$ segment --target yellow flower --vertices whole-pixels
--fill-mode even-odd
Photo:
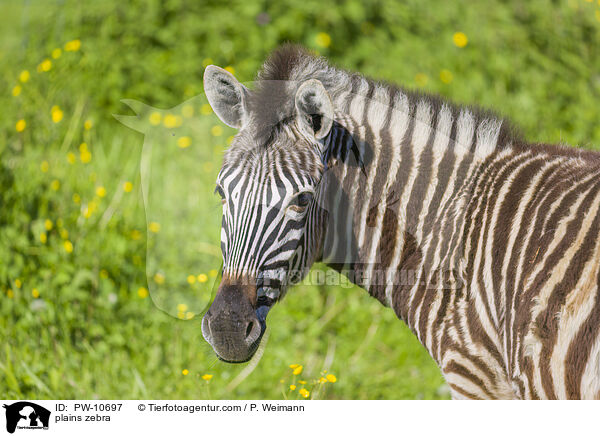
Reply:
[[[337,380],[336,376],[332,374],[327,374],[326,378],[328,382],[335,383]]]
[[[72,197],[73,202],[77,204],[79,204],[81,199],[79,194],[75,193],[74,193]]]
[[[20,289],[22,285],[22,284],[21,280],[17,278],[14,282],[16,287]]]
[[[180,126],[182,122],[182,120],[180,116],[176,116],[171,114],[167,114],[164,118],[163,123],[167,128],[174,128]]]
[[[87,150],[80,152],[80,158],[81,162],[86,164],[90,162],[92,158],[92,154]]]
[[[99,273],[100,278],[107,279],[109,275],[107,270],[103,269],[101,269]]]
[[[211,269],[208,274],[209,274],[209,276],[214,278],[215,277],[216,277],[218,273],[217,270],[213,269]]]
[[[42,232],[40,235],[40,242],[44,244],[47,242],[47,236],[45,232]]]
[[[107,192],[106,189],[102,186],[98,186],[95,191],[97,196],[101,198],[105,197]]]
[[[12,91],[12,95],[15,97],[19,96],[22,90],[22,87],[19,85],[15,85],[15,86]]]
[[[67,160],[69,164],[74,164],[76,161],[76,157],[74,153],[70,152],[67,155]]]
[[[90,201],[84,209],[83,212],[83,214],[86,219],[90,218],[96,209],[97,206],[95,202],[94,201]]]
[[[65,49],[65,51],[77,51],[79,50],[81,46],[81,41],[78,39],[74,39],[76,40],[72,40],[66,43],[64,47]]]
[[[46,161],[42,161],[42,164],[41,162],[40,167],[41,171],[45,173],[46,172],[49,170],[49,163]]]
[[[68,239],[69,233],[66,229],[63,228],[59,230],[61,238],[66,239]]]
[[[194,114],[194,107],[191,105],[187,104],[183,106],[182,111],[182,115],[187,118],[191,118]]]
[[[316,44],[320,47],[325,48],[329,47],[331,43],[331,39],[330,35],[324,32],[321,32],[317,34],[316,39]]]
[[[88,119],[84,123],[84,128],[85,130],[89,130],[91,129],[93,125],[92,121]]]
[[[307,398],[310,396],[310,391],[304,388],[301,388],[299,392],[302,397]]]
[[[17,132],[21,132],[25,130],[26,126],[26,122],[24,119],[20,119],[16,124],[15,127]]]
[[[417,73],[415,76],[415,80],[416,84],[420,87],[425,87],[428,81],[428,77],[426,74],[422,73]]]
[[[137,240],[141,239],[142,235],[140,231],[136,229],[135,229],[130,232],[130,235],[133,240]]]
[[[160,124],[162,119],[162,117],[161,113],[158,112],[154,112],[150,114],[149,119],[150,124],[156,126]]]
[[[29,71],[25,70],[23,70],[19,75],[19,79],[22,83],[26,83],[29,79],[30,78],[30,74]]]
[[[157,233],[159,232],[161,227],[159,223],[157,222],[150,222],[148,227],[151,232],[153,233]]]
[[[227,139],[227,144],[230,145],[231,145],[235,137],[236,136],[231,135],[233,136],[229,136]]]
[[[293,385],[293,384],[289,386],[289,389],[293,391],[296,389],[296,385]]]
[[[137,291],[137,293],[138,297],[143,299],[148,297],[149,293],[147,289],[143,287],[139,287]]]
[[[290,363],[289,368],[294,369],[300,366],[299,364],[291,364]]]
[[[196,281],[196,276],[192,275],[188,275],[187,278],[187,282],[191,285],[195,283]]]
[[[55,123],[56,123],[60,122],[63,118],[63,111],[56,105],[52,107],[51,112],[52,121]]]
[[[128,182],[124,182],[123,186],[123,190],[128,193],[132,191],[133,187],[133,184],[131,182],[127,181]]]
[[[195,314],[191,312],[187,311],[185,315],[185,319],[190,320],[194,318],[195,316]]]
[[[209,374],[204,374],[202,377],[202,379],[206,381],[210,381],[213,377],[213,375]]]
[[[88,147],[86,142],[82,142],[79,147],[80,154],[86,151],[88,151]]]
[[[326,378],[322,377],[320,377],[318,381],[318,382],[322,384],[327,382],[328,380]]]
[[[223,132],[222,126],[216,125],[211,128],[211,134],[214,136],[221,136]]]
[[[299,380],[298,383],[302,385],[305,385],[307,382],[304,380]]]
[[[466,46],[468,42],[468,39],[465,33],[461,32],[455,32],[453,36],[453,41],[456,46],[460,48],[462,48]]]
[[[452,74],[449,70],[445,69],[442,69],[440,73],[440,79],[443,83],[447,84],[451,83],[453,79],[453,75]]]
[[[203,283],[205,283],[208,279],[207,275],[202,273],[197,276],[197,278],[198,282]]]
[[[48,231],[52,230],[53,226],[53,222],[51,220],[47,219],[46,218],[44,225],[46,230]]]
[[[62,54],[62,50],[59,48],[55,48],[51,53],[52,58],[55,59],[59,59]]]
[[[191,138],[188,136],[183,136],[185,137],[180,137],[177,141],[177,145],[181,148],[186,148],[190,146],[191,144]]]
[[[72,253],[73,251],[73,245],[69,240],[65,240],[63,244],[64,248],[67,253]]]
[[[181,320],[185,319],[185,312],[183,312],[179,311],[177,315],[178,319],[182,319]]]
[[[50,187],[52,190],[57,191],[60,187],[60,181],[55,179],[51,182]]]
[[[297,375],[301,374],[302,370],[303,370],[303,366],[301,364],[293,369],[293,375]]]
[[[47,59],[46,59],[40,63],[37,68],[37,71],[40,72],[46,72],[50,70],[52,66],[52,64],[51,60]]]
[[[188,375],[189,373],[188,369],[183,369],[182,372],[183,375]]]
[[[178,312],[183,312],[187,311],[188,307],[186,304],[182,303],[181,303],[177,305],[177,308]]]
[[[210,104],[206,103],[208,104],[203,104],[201,107],[201,113],[204,115],[208,115],[212,113],[212,109],[210,105]]]
[[[36,289],[38,288],[33,288],[32,290],[32,294],[33,298],[39,298],[40,294],[38,290]]]
[[[230,73],[233,74],[235,74],[235,69],[231,66],[226,66],[224,69]]]
[[[12,290],[10,289],[8,289],[7,292],[7,297],[12,299],[14,296],[14,294]]]
[[[158,284],[163,284],[165,281],[165,277],[164,275],[160,273],[156,273],[154,276],[154,281]]]

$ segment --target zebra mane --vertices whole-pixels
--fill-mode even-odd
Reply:
[[[437,113],[444,106],[451,110],[454,119],[458,119],[461,112],[469,111],[477,126],[482,122],[493,122],[500,126],[497,141],[497,148],[511,144],[515,145],[524,143],[523,136],[507,119],[489,110],[473,105],[458,105],[441,96],[417,91],[408,90],[394,84],[370,78],[332,66],[324,57],[316,55],[301,46],[293,44],[284,44],[270,54],[258,74],[252,99],[250,106],[254,113],[259,115],[254,118],[255,136],[264,140],[272,135],[275,126],[293,116],[295,92],[300,84],[309,79],[317,79],[321,81],[334,102],[342,95],[352,93],[360,81],[365,80],[371,84],[395,94],[401,93],[407,97],[411,109],[414,109],[419,102],[424,101],[429,104],[433,112]],[[455,139],[456,132],[453,128],[450,139]]]

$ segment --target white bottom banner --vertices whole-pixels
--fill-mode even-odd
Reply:
[[[71,435],[142,434],[146,435],[183,434],[234,434],[286,435],[329,430],[346,434],[367,434],[385,429],[385,433],[464,435],[504,435],[508,432],[519,434],[565,434],[598,432],[595,423],[599,402],[503,402],[399,401],[203,401],[90,401],[0,400],[5,412],[0,420],[0,434],[39,435],[35,430],[44,430],[43,435]]]

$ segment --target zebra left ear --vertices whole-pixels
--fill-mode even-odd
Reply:
[[[322,139],[328,134],[332,126],[334,114],[333,105],[330,96],[320,81],[316,79],[310,79],[302,84],[297,90],[295,98],[295,104],[299,125],[308,133],[314,135],[316,139]]]

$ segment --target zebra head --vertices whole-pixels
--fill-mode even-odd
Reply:
[[[216,193],[222,198],[223,208],[221,243],[223,262],[223,277],[214,300],[202,321],[202,333],[220,359],[229,362],[245,362],[253,356],[266,328],[266,316],[271,306],[282,297],[288,287],[305,276],[318,254],[321,236],[317,226],[322,209],[318,206],[325,159],[326,140],[333,125],[333,107],[331,99],[322,83],[315,79],[301,81],[259,81],[252,91],[239,82],[228,71],[209,65],[204,74],[204,85],[208,100],[217,116],[229,126],[239,130],[224,157],[224,161],[216,182]]]

